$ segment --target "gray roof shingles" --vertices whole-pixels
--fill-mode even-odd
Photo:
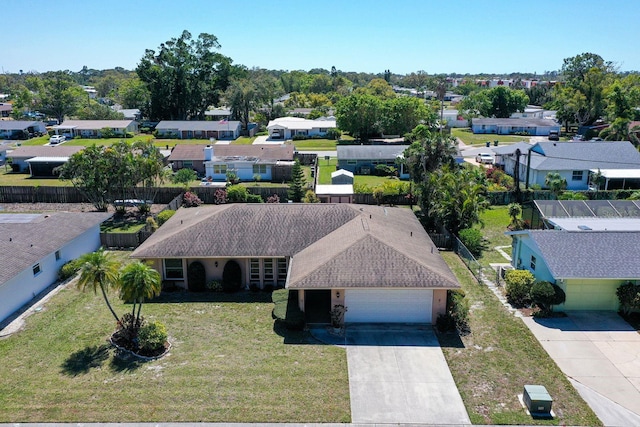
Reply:
[[[110,213],[83,213],[57,212],[39,215],[32,221],[24,223],[14,223],[6,220],[10,214],[2,214],[4,220],[0,222],[0,285],[12,278],[20,272],[30,267],[41,260],[45,256],[53,253],[92,227],[98,225],[110,217]]]
[[[158,130],[173,130],[177,129],[179,131],[224,131],[236,129],[240,123],[239,121],[227,121],[223,122],[215,121],[174,121],[164,120],[159,122],[155,129]]]
[[[532,147],[533,152],[540,151],[544,156],[532,155],[531,165],[539,170],[586,170],[595,168],[608,169],[631,169],[640,168],[640,154],[634,146],[628,141],[611,141],[609,142],[540,142]]]
[[[38,157],[68,157],[86,148],[82,146],[58,145],[56,146],[22,146],[17,148],[10,153],[9,156],[15,159]]]
[[[277,145],[228,145],[224,144],[220,145],[214,144],[213,146],[214,156],[219,157],[233,156],[246,157],[252,157],[271,160],[292,160],[294,156],[294,146],[289,144]],[[198,161],[198,160],[205,161],[204,149],[208,144],[179,144],[174,147],[167,161],[182,161],[187,160]]]
[[[640,279],[640,253],[637,249],[640,242],[640,232],[586,231],[536,230],[528,233],[542,254],[550,271],[555,278],[585,278]]]
[[[133,258],[204,258],[227,257],[292,257],[288,284],[289,288],[405,287],[458,288],[457,281],[413,213],[405,209],[343,204],[231,204],[179,210],[169,221],[132,253]]]
[[[394,159],[402,155],[409,145],[340,145],[336,146],[338,159],[353,159],[357,160],[376,159]]]

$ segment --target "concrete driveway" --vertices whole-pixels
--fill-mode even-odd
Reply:
[[[555,362],[570,379],[581,395],[606,426],[621,426],[640,425],[640,335],[614,312],[569,312],[569,317],[548,319],[523,318],[523,320]]]
[[[348,365],[352,420],[352,424],[369,423],[412,423],[438,425],[470,424],[469,418],[433,330],[429,327],[384,325],[351,325],[346,328],[345,337]]]

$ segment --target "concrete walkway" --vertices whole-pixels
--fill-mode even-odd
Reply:
[[[581,395],[606,426],[640,426],[640,335],[614,312],[575,311],[568,313],[568,317],[547,319],[523,318],[524,322],[563,372],[567,375]]]
[[[393,325],[356,325],[347,327],[345,334],[351,403],[352,424],[383,423],[403,423],[437,425],[470,425],[469,418],[436,337],[430,325],[425,327]]]

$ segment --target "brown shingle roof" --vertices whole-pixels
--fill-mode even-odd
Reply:
[[[399,287],[457,288],[458,283],[413,213],[407,209],[345,204],[229,204],[180,210],[131,255],[135,258],[205,258],[228,257],[292,257],[287,287],[294,288]]]
[[[216,144],[212,146],[214,151],[212,156],[221,157],[231,156],[246,157],[254,157],[266,160],[293,160],[294,148],[292,144],[280,145],[236,145]],[[208,145],[204,144],[195,145],[185,144],[180,144],[175,146],[167,160],[170,161],[177,161],[190,160],[195,161],[199,160],[204,161],[204,148]]]

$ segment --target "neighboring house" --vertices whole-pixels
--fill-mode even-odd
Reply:
[[[155,129],[159,138],[196,139],[205,139],[234,140],[240,136],[241,124],[239,121],[230,121],[226,120],[216,121],[173,121],[163,120],[156,125]]]
[[[4,117],[5,118],[10,116],[13,109],[12,106],[12,104],[8,103],[0,103],[0,117]]]
[[[256,167],[256,173],[261,175],[261,179],[266,181],[282,179],[282,173],[287,173],[290,177],[290,170],[294,157],[294,145],[227,145],[223,144],[209,145],[197,145],[179,144],[174,147],[167,160],[171,163],[174,171],[184,168],[194,169],[200,176],[210,176],[217,181],[226,181],[226,170],[235,170],[239,179],[252,181],[254,174],[254,164]],[[242,176],[238,175],[239,171]]]
[[[459,113],[458,109],[444,109],[442,113],[443,120],[445,120],[447,127],[452,128],[468,127],[469,123],[468,120],[464,119]],[[440,113],[437,113],[437,117],[440,118]]]
[[[5,120],[1,120],[0,123],[0,139],[22,140],[30,138],[37,134],[43,134],[47,131],[44,123],[40,121]]]
[[[117,136],[124,136],[128,133],[138,133],[138,123],[134,120],[66,120],[61,124],[53,126],[53,129],[56,134],[64,135],[69,139],[76,137],[87,138],[101,138],[105,129],[110,129],[113,134]]]
[[[7,147],[5,146],[0,145],[0,165],[2,165],[5,163],[7,156]]]
[[[312,120],[296,117],[282,117],[269,121],[267,128],[270,139],[281,139],[285,140],[290,139],[297,135],[308,137],[319,136],[317,137],[325,136],[329,129],[337,128],[335,119],[323,118]]]
[[[321,203],[353,203],[353,199],[354,191],[353,184],[340,184],[322,185],[316,185],[315,192]]]
[[[618,310],[619,306],[616,290],[622,284],[628,281],[636,282],[640,280],[640,253],[637,249],[640,238],[640,231],[577,231],[555,230],[525,230],[505,233],[512,236],[513,241],[512,254],[512,265],[516,268],[530,270],[536,279],[554,283],[563,289],[566,294],[566,303],[558,306],[558,310]]]
[[[0,214],[0,290],[0,321],[5,319],[31,300],[38,294],[57,281],[59,269],[67,262],[97,249],[100,245],[100,224],[112,215],[107,213],[79,213],[58,212],[43,214]]]
[[[541,106],[527,105],[523,112],[518,111],[511,114],[510,118],[520,118],[539,119],[543,119],[545,110]]]
[[[215,108],[217,109],[213,109],[205,111],[204,115],[207,117],[211,117],[213,121],[227,120],[229,119],[231,115],[231,111],[230,109],[222,108]]]
[[[522,134],[533,136],[548,136],[551,131],[560,132],[560,125],[553,120],[548,119],[510,118],[474,118],[472,121],[472,130],[474,134],[499,134],[503,135]]]
[[[32,167],[36,172],[37,176],[53,176],[53,174],[49,175],[45,174],[46,170],[51,171],[54,167],[59,166],[68,161],[70,156],[86,148],[82,146],[56,145],[58,146],[23,146],[19,147],[7,154],[7,158],[11,160],[12,168],[14,172],[32,172]]]
[[[375,167],[381,164],[398,168],[398,176],[403,179],[409,179],[409,172],[405,168],[404,164],[399,161],[404,159],[404,151],[410,146],[406,145],[337,145],[337,166],[341,169],[347,170],[355,174],[364,175],[371,175],[375,173]]]
[[[536,184],[545,187],[545,180],[548,173],[555,172],[567,181],[567,190],[588,190],[590,185],[590,176],[599,171],[605,180],[600,189],[640,188],[640,154],[629,141],[593,142],[539,142],[526,148],[522,143],[506,147],[493,149],[495,153],[499,151],[506,173],[513,176],[516,163],[515,149],[520,148],[521,154],[519,161],[519,174],[521,182],[526,182],[528,168],[529,186]],[[532,151],[528,160],[528,150]]]
[[[120,109],[115,111],[124,115],[124,119],[131,120],[136,120],[136,121],[141,119],[141,111],[138,109]]]
[[[515,162],[516,152],[519,148],[521,154],[520,163],[524,160],[526,163],[526,155],[532,144],[522,141],[514,144],[507,145],[503,145],[496,147],[492,147],[491,150],[494,155],[494,166],[501,168],[511,175],[513,175],[513,169]],[[512,158],[509,171],[507,171],[505,164],[507,158]]]
[[[192,264],[198,262],[205,267],[207,281],[221,280],[225,268],[239,270],[242,287],[284,287],[296,292],[299,306],[309,317],[313,312],[319,315],[315,322],[328,323],[330,310],[336,305],[346,305],[345,322],[388,322],[435,323],[437,316],[446,312],[447,289],[459,289],[459,284],[414,214],[408,209],[346,204],[227,204],[203,206],[180,210],[132,253],[131,257],[149,261],[162,276],[163,280],[186,288],[190,287],[187,271]]]

